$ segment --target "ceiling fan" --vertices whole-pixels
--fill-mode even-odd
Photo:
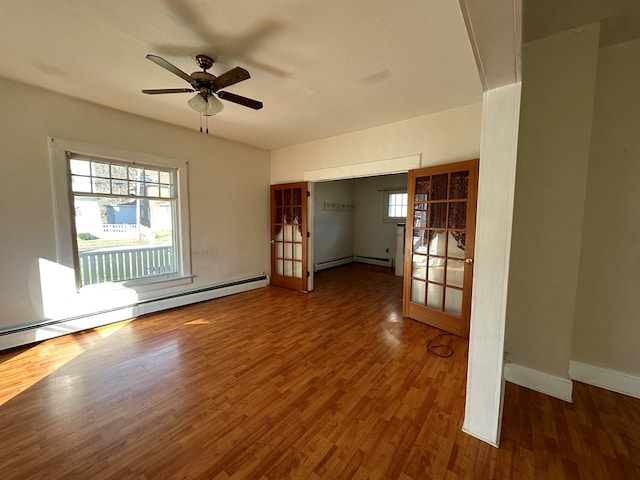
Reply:
[[[220,112],[224,107],[218,98],[257,110],[263,108],[263,103],[259,101],[221,90],[225,88],[250,78],[249,72],[241,67],[236,67],[218,76],[214,75],[206,71],[213,65],[214,61],[211,57],[201,54],[196,56],[196,62],[203,70],[194,72],[190,75],[181,70],[163,58],[156,55],[148,54],[146,58],[188,82],[192,88],[148,89],[141,90],[144,94],[161,94],[197,92],[195,96],[188,101],[190,107],[201,114],[201,126],[200,130],[202,133],[202,116],[208,117]]]

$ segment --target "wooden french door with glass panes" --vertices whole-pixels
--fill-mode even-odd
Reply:
[[[405,266],[403,312],[406,316],[463,337],[468,337],[471,303],[478,173],[478,159],[451,164],[431,167],[410,171],[408,178],[408,205],[405,244]]]
[[[306,182],[271,185],[270,201],[271,211],[271,281],[273,285],[307,292],[307,279],[308,275],[307,260],[308,231],[307,226],[307,207],[308,187]]]

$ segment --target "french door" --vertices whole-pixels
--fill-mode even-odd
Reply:
[[[463,337],[468,337],[471,303],[478,174],[478,159],[451,164],[431,167],[410,171],[408,177],[408,206],[405,243],[405,266],[403,312],[406,316]]]
[[[307,292],[308,264],[308,243],[307,208],[308,186],[306,182],[272,185],[270,191],[271,227],[271,281],[273,285]]]

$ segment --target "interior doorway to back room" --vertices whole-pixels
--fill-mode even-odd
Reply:
[[[313,203],[313,262],[312,267],[315,272],[354,262],[387,268],[391,272],[402,276],[404,230],[403,226],[406,220],[407,173],[318,182],[314,182]]]

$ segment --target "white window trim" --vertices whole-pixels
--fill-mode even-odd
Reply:
[[[382,221],[386,223],[405,223],[406,220],[406,216],[400,217],[392,217],[388,215],[388,210],[389,196],[392,194],[403,193],[407,193],[407,188],[387,188],[382,190]]]
[[[144,153],[129,151],[106,146],[71,140],[48,137],[53,197],[53,208],[56,238],[57,264],[76,270],[75,240],[73,236],[71,192],[68,170],[67,152],[129,163],[137,163],[176,168],[177,202],[176,206],[177,218],[176,247],[177,273],[113,283],[90,285],[79,288],[78,293],[96,293],[127,288],[132,289],[139,293],[192,283],[193,279],[191,268],[189,212],[187,187],[188,183],[187,162]]]

